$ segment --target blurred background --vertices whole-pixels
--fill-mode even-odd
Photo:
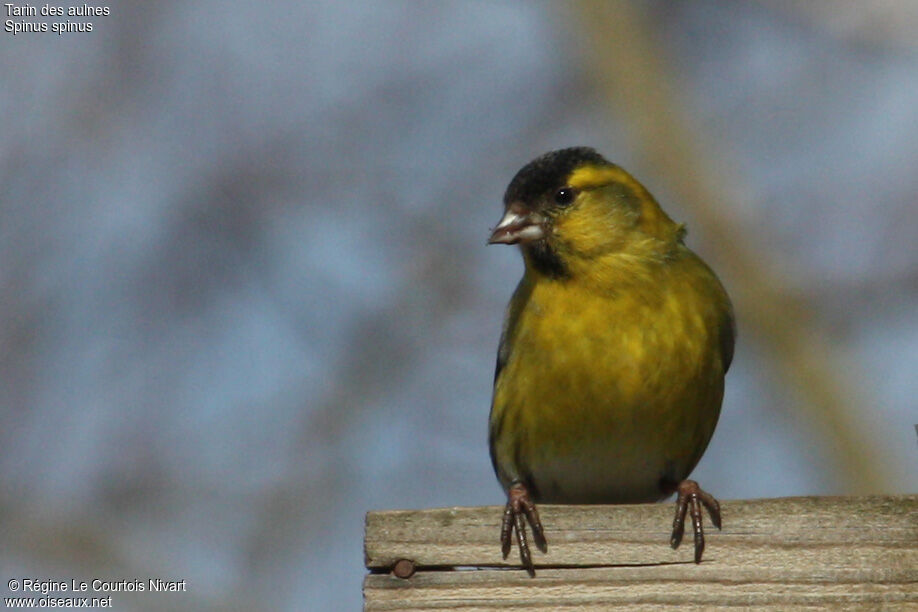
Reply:
[[[736,304],[740,338],[718,430],[694,477],[719,498],[917,492],[918,234],[918,3],[908,2],[704,0],[583,3],[515,2],[110,2],[110,16],[91,18],[93,32],[0,34],[0,577],[64,578],[186,579],[187,594],[114,594],[115,610],[356,610],[361,603],[363,517],[368,510],[504,503],[487,455],[486,428],[495,353],[505,305],[523,269],[516,249],[484,246],[509,179],[525,162],[552,148],[589,144],[633,172],[689,230],[687,242],[717,270]]]

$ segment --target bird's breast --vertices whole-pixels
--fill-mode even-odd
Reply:
[[[716,302],[690,283],[672,286],[658,280],[644,286],[598,294],[572,283],[550,282],[535,285],[507,338],[512,347],[496,384],[491,423],[495,463],[504,465],[504,478],[530,479],[541,501],[567,503],[602,503],[651,501],[661,497],[660,479],[682,480],[696,463],[711,437],[718,416],[723,390],[723,376],[718,351]]]

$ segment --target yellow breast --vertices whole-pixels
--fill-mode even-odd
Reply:
[[[674,261],[652,264],[618,261],[629,271],[593,268],[591,277],[578,276],[577,280],[547,279],[527,274],[513,298],[505,334],[505,359],[496,380],[490,426],[493,459],[503,486],[515,480],[531,481],[541,501],[568,503],[605,503],[651,501],[662,497],[661,480],[681,481],[691,471],[707,445],[716,424],[722,398],[725,365],[721,347],[725,319],[729,323],[729,303],[721,285],[703,262],[683,247]]]

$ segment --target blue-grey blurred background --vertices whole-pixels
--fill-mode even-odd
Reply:
[[[363,517],[368,510],[504,503],[487,457],[486,431],[494,358],[504,306],[523,268],[516,249],[484,246],[508,180],[526,161],[551,148],[590,144],[637,175],[689,231],[688,243],[716,268],[736,303],[740,337],[719,427],[694,477],[720,498],[917,491],[918,260],[918,11],[914,2],[701,0],[591,3],[505,2],[146,2],[116,1],[89,33],[0,33],[0,576],[9,577],[187,579],[187,594],[115,594],[116,610],[357,610],[361,602]]]

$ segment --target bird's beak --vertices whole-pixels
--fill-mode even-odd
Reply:
[[[511,244],[524,243],[542,239],[545,235],[544,220],[541,215],[533,212],[522,204],[518,202],[512,202],[508,206],[504,215],[492,232],[488,244]]]

